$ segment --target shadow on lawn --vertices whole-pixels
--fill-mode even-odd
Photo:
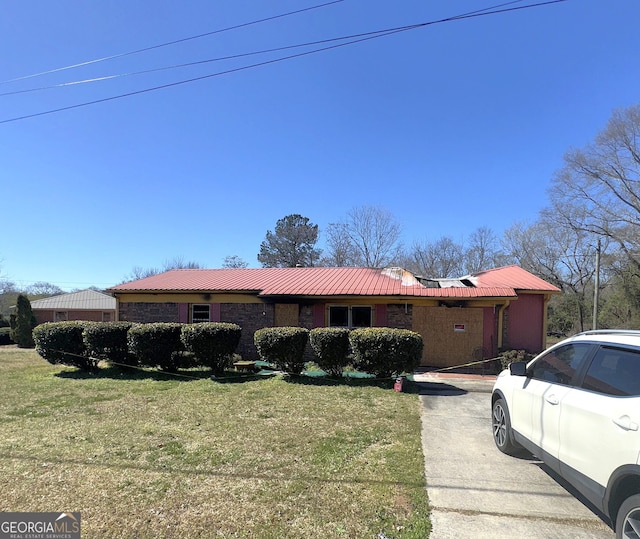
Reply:
[[[58,378],[80,380],[105,379],[129,381],[140,380],[187,382],[209,379],[214,383],[225,384],[233,384],[244,383],[267,379],[276,376],[282,376],[285,381],[292,384],[312,386],[377,387],[383,389],[393,389],[395,378],[375,378],[368,376],[352,376],[346,375],[341,378],[333,377],[322,374],[284,374],[275,370],[262,369],[258,372],[248,372],[226,371],[222,376],[213,376],[212,370],[204,369],[188,369],[172,372],[150,369],[109,365],[90,371],[78,369],[70,370],[64,370],[55,374]],[[403,393],[421,394],[420,384],[404,379]]]

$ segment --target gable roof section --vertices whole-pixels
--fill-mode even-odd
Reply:
[[[497,268],[476,273],[471,276],[475,281],[479,287],[503,286],[507,286],[517,290],[521,290],[541,292],[558,293],[562,292],[559,288],[536,276],[516,265],[504,266],[506,267]]]
[[[69,310],[94,310],[107,311],[116,309],[116,299],[111,296],[89,289],[82,291],[59,295],[32,301],[31,304],[32,309]]]
[[[174,270],[128,283],[121,284],[108,290],[113,293],[124,292],[196,292],[219,293],[255,293],[262,297],[287,296],[385,296],[449,298],[516,297],[516,291],[511,287],[497,283],[485,286],[457,288],[429,288],[424,286],[410,273],[400,268],[379,269],[346,267],[336,268],[313,268],[207,269],[188,269]]]

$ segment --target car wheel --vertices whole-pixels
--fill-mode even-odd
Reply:
[[[497,399],[493,405],[492,414],[492,418],[493,438],[498,449],[502,452],[509,455],[518,455],[523,449],[517,444],[513,440],[509,415],[507,407],[503,399]]]
[[[619,509],[616,520],[616,539],[627,539],[640,538],[640,494],[636,494],[626,499]]]

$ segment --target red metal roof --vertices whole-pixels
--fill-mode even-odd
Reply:
[[[505,286],[510,287],[516,290],[542,291],[546,292],[559,293],[560,289],[516,265],[504,266],[506,267],[497,268],[476,273],[471,277],[476,277],[477,287],[496,286]]]
[[[215,293],[256,293],[261,296],[392,296],[449,298],[516,297],[514,287],[496,279],[491,283],[483,283],[477,287],[447,288],[428,288],[419,283],[412,274],[399,268],[392,268],[383,270],[367,268],[321,268],[213,269],[192,269],[174,270],[110,288],[110,292],[185,292],[189,291]],[[540,280],[536,277],[536,286]]]

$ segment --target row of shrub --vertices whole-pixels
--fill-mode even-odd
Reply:
[[[134,324],[126,322],[92,322],[71,321],[41,324],[32,330],[37,352],[50,363],[74,366],[84,370],[96,370],[99,361],[105,360],[117,365],[150,367],[170,371],[188,367],[208,367],[215,373],[221,373],[231,366],[233,354],[240,340],[241,328],[235,324],[223,323],[184,324],[172,323]]]
[[[334,376],[341,376],[344,369],[350,365],[360,371],[370,373],[380,377],[388,377],[395,373],[411,372],[419,365],[422,354],[423,343],[422,338],[418,333],[407,330],[387,328],[361,328],[350,331],[344,328],[315,328],[310,331],[304,328],[294,327],[261,328],[254,335],[254,342],[261,358],[290,373],[300,373],[304,367],[304,350],[308,339],[317,357],[316,362],[321,369]]]
[[[50,363],[74,366],[84,370],[96,370],[99,361],[104,360],[118,365],[151,367],[173,372],[179,368],[206,367],[218,374],[231,367],[234,353],[240,340],[241,329],[238,325],[227,323],[206,323],[190,324],[168,323],[136,324],[125,322],[75,322],[43,323],[34,329],[33,334],[37,352]],[[310,331],[299,327],[277,327],[258,330],[254,335],[254,342],[261,359],[286,372],[299,374],[305,366],[305,349],[308,342],[315,353],[317,366],[331,375],[340,377],[347,366],[381,377],[387,377],[394,373],[411,372],[419,365],[423,344],[421,336],[413,331],[388,328],[364,328],[351,331],[344,328],[316,328]]]

